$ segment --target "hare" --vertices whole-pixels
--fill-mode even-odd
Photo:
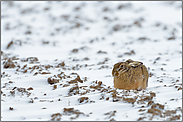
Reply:
[[[115,64],[112,71],[112,75],[114,78],[114,88],[128,90],[134,89],[139,90],[146,89],[146,88],[148,85],[148,81],[149,75],[146,67],[145,66],[142,62],[134,61],[130,59],[128,59],[128,60],[124,62],[120,62]]]

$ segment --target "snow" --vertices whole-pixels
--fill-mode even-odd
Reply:
[[[151,118],[151,114],[147,111],[152,107],[147,105],[148,100],[141,104],[136,102],[142,98],[138,97],[134,104],[126,102],[122,99],[115,102],[112,93],[104,92],[100,90],[90,88],[91,85],[95,85],[94,81],[102,81],[102,87],[107,88],[110,86],[111,90],[116,90],[119,96],[125,95],[125,91],[129,94],[125,98],[131,98],[136,96],[144,96],[148,95],[152,92],[157,95],[151,100],[166,107],[160,111],[172,110],[176,110],[179,106],[182,110],[182,88],[182,70],[182,3],[179,1],[174,2],[170,1],[148,1],[144,2],[136,1],[131,2],[123,1],[109,1],[105,2],[87,1],[67,1],[57,1],[52,2],[48,1],[20,1],[8,2],[2,1],[1,6],[1,50],[4,54],[1,54],[1,93],[1,120],[6,121],[48,121],[52,119],[52,115],[56,113],[62,114],[61,121],[75,120],[78,121],[108,121],[113,119],[119,121],[136,121],[141,117],[146,117],[142,120],[148,121],[169,120],[172,116],[180,115],[179,121],[182,120],[182,111],[177,110],[175,114],[163,117],[156,115]],[[115,89],[113,85],[112,69],[114,64],[118,62],[128,60],[142,61],[145,66],[151,68],[147,71],[153,74],[148,80],[148,86],[146,90],[138,91],[130,90],[130,91]],[[58,81],[60,82],[50,85],[46,79],[62,72],[69,77]],[[20,59],[12,61],[17,63],[14,68],[4,68],[4,62],[6,57],[10,58],[14,56]],[[78,87],[86,86],[85,89],[78,88],[80,93],[84,92],[88,89],[92,91],[82,95],[79,94],[68,96],[69,90],[78,85]],[[73,119],[76,115],[68,115],[63,112],[64,108],[72,108],[84,113]],[[76,78],[77,76],[70,73],[77,73],[83,81],[83,83],[79,82],[65,87],[63,85]],[[22,68],[27,63],[27,67],[40,66],[40,69],[35,69],[32,73],[30,68],[25,74]],[[37,57],[39,61],[33,63],[20,61],[29,57]],[[83,97],[88,97],[90,102],[79,103],[77,99]],[[25,88],[30,95],[18,91],[17,88]],[[49,72],[52,74],[39,74],[33,75],[42,68],[42,72]],[[53,67],[47,69],[39,65],[52,65]],[[58,68],[54,67],[63,62],[65,63],[64,68],[60,66]],[[135,54],[128,55],[124,54],[133,50]],[[8,49],[7,46],[11,41],[15,42]],[[15,93],[14,96],[9,92],[14,88]],[[115,32],[114,28],[117,25],[121,25]],[[21,67],[17,72],[17,64]],[[71,69],[77,65],[82,67]],[[116,110],[115,116],[110,114]],[[27,90],[30,86],[34,90]],[[140,109],[146,109],[142,112],[139,112]],[[25,34],[30,30],[31,34]],[[75,53],[72,49],[78,49]],[[140,27],[135,23],[140,23]],[[170,38],[175,36],[175,40]],[[11,106],[14,110],[9,110]],[[88,80],[84,81],[85,76]],[[108,112],[112,112],[109,114],[104,114]],[[121,9],[117,8],[122,5]],[[21,44],[16,40],[20,40]],[[109,100],[105,99],[109,96]],[[29,102],[33,99],[33,103]],[[56,84],[56,89],[53,88]],[[100,51],[105,53],[98,53]],[[3,76],[6,74],[10,76]],[[5,56],[7,54],[11,55]]]

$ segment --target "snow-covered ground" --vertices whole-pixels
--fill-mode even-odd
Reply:
[[[131,121],[142,120],[146,121],[151,120],[182,120],[182,5],[181,1],[177,2],[154,2],[142,2],[138,1],[134,2],[60,2],[27,2],[17,2],[1,2],[1,120],[6,121],[26,121],[71,120],[75,120],[79,121],[86,120],[99,121],[103,120],[108,121]],[[137,61],[141,61],[148,69],[150,75],[147,89],[139,91],[135,90],[120,90],[113,87],[112,69],[114,64],[129,59]]]

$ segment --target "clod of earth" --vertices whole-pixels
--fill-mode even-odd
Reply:
[[[28,88],[26,89],[28,90],[35,90],[31,87],[30,87]]]
[[[78,49],[74,49],[70,52],[76,53],[80,50]]]
[[[101,54],[107,54],[107,52],[106,51],[102,51],[100,50],[96,53]]]
[[[14,68],[15,67],[15,63],[9,58],[4,64],[4,68],[7,68],[5,69],[10,68]]]
[[[79,94],[79,88],[77,84],[76,86],[72,87],[69,91],[68,95],[70,96],[74,95]]]
[[[9,107],[9,110],[13,110],[13,107]]]
[[[52,119],[50,120],[55,121],[60,121],[61,119],[62,114],[58,113],[53,114],[51,115]]]
[[[108,115],[110,116],[106,118],[111,118],[113,115],[114,117],[117,111],[115,110],[113,111],[109,111],[111,112],[104,113],[104,115]]]
[[[90,98],[86,97],[82,97],[78,99],[79,103],[81,103],[85,101],[83,100],[88,100]]]
[[[132,50],[129,52],[124,53],[124,55],[132,55],[136,53],[134,52],[136,51]]]
[[[12,41],[7,45],[7,49],[8,49],[13,45],[13,41]]]
[[[69,84],[78,83],[78,82],[83,83],[83,80],[81,80],[79,75],[77,75],[77,78],[73,80],[69,81]]]
[[[49,77],[47,80],[50,85],[51,83],[51,85],[59,82],[59,79],[56,79],[52,77]]]

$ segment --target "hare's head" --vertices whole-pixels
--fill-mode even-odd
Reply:
[[[112,72],[112,76],[114,77],[118,77],[128,71],[130,67],[134,67],[134,68],[141,65],[142,64],[144,64],[142,62],[134,61],[130,59],[128,59],[128,60],[124,62],[120,62],[115,64],[113,69]]]
[[[113,69],[112,72],[113,77],[119,77],[119,76],[127,71],[128,71],[129,67],[128,63],[124,62],[120,62],[115,64]]]

